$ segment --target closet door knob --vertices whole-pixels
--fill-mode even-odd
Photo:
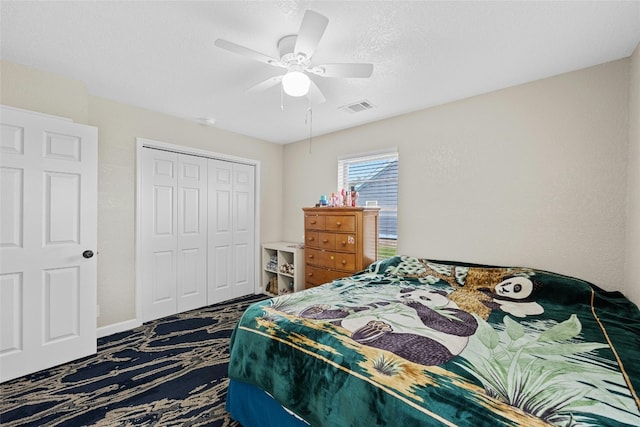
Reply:
[[[94,252],[90,250],[85,250],[82,254],[83,257],[87,259],[92,258],[94,256]]]

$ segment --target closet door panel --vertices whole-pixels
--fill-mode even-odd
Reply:
[[[152,302],[159,305],[164,303],[168,303],[175,300],[175,283],[176,279],[175,260],[175,251],[171,250],[165,251],[156,251],[152,254],[153,258],[152,275],[152,281],[151,296]],[[172,313],[168,308],[166,312],[161,312],[160,316]]]
[[[232,213],[234,260],[233,258],[234,271],[232,296],[237,297],[253,293],[254,289],[254,193],[254,167],[249,165],[233,164],[233,209]]]
[[[143,150],[141,208],[142,248],[143,258],[141,263],[142,267],[142,320],[147,321],[174,314],[176,310],[177,250],[177,186],[178,154],[150,149]]]
[[[233,297],[237,297],[249,294],[253,289],[246,289],[252,283],[250,279],[252,272],[250,268],[251,256],[248,245],[244,244],[235,244],[234,247],[234,286]]]
[[[178,277],[177,284],[177,311],[181,312],[201,307],[207,305],[207,159],[199,157],[184,155],[178,155],[178,237],[177,242],[179,254],[177,268]]]
[[[210,297],[209,303],[220,302],[231,297],[224,298],[223,295],[229,295],[230,285],[229,281],[231,276],[230,273],[230,267],[233,257],[228,246],[220,246],[215,249],[213,255],[209,262],[213,266],[210,272],[210,282],[211,286],[209,296],[213,297],[213,301]]]
[[[233,252],[232,248],[233,238],[233,205],[232,201],[233,185],[233,163],[210,159],[208,163],[209,223],[209,239],[208,246],[210,254],[208,262],[208,303],[211,304],[230,299],[233,295],[231,286],[233,274]]]

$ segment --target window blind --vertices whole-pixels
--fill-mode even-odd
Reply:
[[[377,206],[380,207],[379,248],[379,258],[395,255],[397,246],[397,204],[398,182],[398,153],[389,153],[375,154],[346,158],[338,160],[338,188],[349,190],[353,187],[358,193],[357,206],[365,206],[367,202],[377,202]]]

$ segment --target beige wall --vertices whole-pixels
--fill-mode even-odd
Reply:
[[[313,205],[320,195],[329,193],[336,188],[337,156],[397,147],[399,152],[399,253],[424,257],[503,265],[529,266],[581,277],[608,289],[623,288],[626,192],[629,62],[627,59],[530,83],[316,138],[310,145],[307,140],[284,147],[284,219],[286,240],[300,240],[303,232],[302,207]]]
[[[628,179],[627,234],[625,276],[625,292],[631,300],[640,306],[640,188],[640,46],[639,44],[630,60],[629,109],[629,154]]]
[[[135,137],[141,137],[260,161],[261,173],[261,241],[271,241],[280,239],[282,227],[282,146],[224,131],[199,125],[193,122],[91,96],[83,83],[2,61],[2,89],[0,103],[17,107],[71,118],[78,122],[96,126],[99,132],[98,211],[98,303],[100,307],[99,327],[135,319]]]
[[[41,72],[35,69],[4,61],[0,61],[0,98],[3,104],[15,107],[49,114],[62,117],[69,118],[78,123],[88,124],[88,93],[86,85],[79,81],[52,74]]]

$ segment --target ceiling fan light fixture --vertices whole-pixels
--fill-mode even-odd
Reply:
[[[290,96],[297,97],[303,96],[307,94],[309,90],[310,84],[310,79],[304,72],[298,71],[289,71],[283,76],[282,81],[283,89],[286,94]]]

